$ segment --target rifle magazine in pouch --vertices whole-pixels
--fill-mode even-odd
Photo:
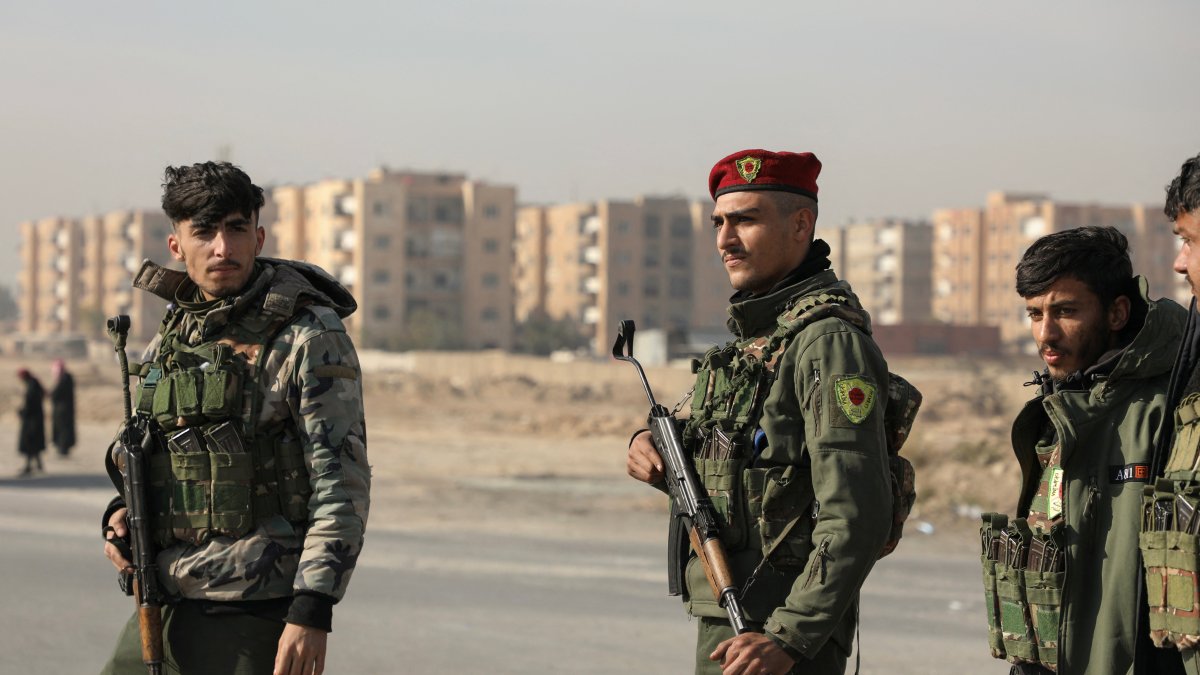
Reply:
[[[215,533],[236,538],[250,531],[253,525],[251,488],[255,475],[252,455],[247,452],[232,422],[224,422],[205,429],[204,436],[207,445],[211,471],[211,527]]]
[[[804,568],[813,550],[811,535],[817,507],[812,491],[809,468],[806,464],[784,467],[773,467],[765,471],[762,477],[761,515],[759,519],[759,529],[764,556],[768,557],[772,566],[782,570],[796,571]]]
[[[1031,618],[1026,594],[1025,567],[1030,537],[1029,527],[1024,519],[1016,519],[1010,523],[1002,538],[1004,560],[996,564],[996,586],[1000,609],[1000,619],[1004,649],[1008,661],[1015,663],[1039,663],[1036,635]]]
[[[982,548],[981,561],[983,572],[984,600],[988,623],[988,642],[990,652],[993,658],[1002,659],[1006,658],[1001,621],[1001,611],[997,588],[997,566],[1002,562],[1000,541],[1001,534],[1007,525],[1007,515],[995,513],[987,513],[982,516],[983,523],[980,530]]]
[[[1175,500],[1184,500],[1194,510],[1200,485],[1192,480],[1174,481],[1160,478],[1154,486],[1147,486],[1142,530],[1139,540],[1145,570],[1151,639],[1159,647],[1177,644],[1179,637],[1200,635],[1200,584],[1197,579],[1200,568],[1200,538],[1195,531],[1199,523],[1190,512],[1183,519]]]
[[[210,490],[212,477],[209,456],[202,439],[195,429],[187,428],[169,437],[168,446],[173,487],[170,497],[170,519],[171,535],[176,539],[198,545],[203,543],[208,539],[211,528]]]
[[[1044,666],[1052,670],[1056,670],[1060,620],[1062,587],[1065,574],[1061,572],[1037,571],[1031,569],[1024,571],[1025,590],[1029,614],[1036,640],[1038,661]]]
[[[712,459],[696,458],[695,463],[697,473],[704,488],[710,497],[717,515],[720,529],[720,540],[729,553],[745,549],[748,533],[748,524],[746,502],[742,487],[742,472],[748,462],[744,459]]]

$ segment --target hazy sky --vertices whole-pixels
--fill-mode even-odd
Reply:
[[[1064,200],[1161,203],[1164,185],[1200,144],[1200,1],[1033,1],[773,2],[509,0],[505,2],[91,2],[8,2],[0,6],[0,225],[0,283],[11,283],[17,272],[18,223],[28,219],[156,205],[163,166],[213,158],[223,145],[259,184],[361,176],[375,166],[464,172],[477,179],[517,185],[522,203],[656,194],[705,195],[707,170],[721,156],[746,147],[814,151],[822,159],[821,224],[839,224],[852,217],[927,216],[934,207],[980,205],[989,189],[1038,190]]]

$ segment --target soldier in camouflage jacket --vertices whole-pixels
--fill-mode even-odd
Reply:
[[[143,360],[136,407],[155,418],[171,441],[168,452],[151,458],[151,500],[158,506],[153,517],[161,584],[169,604],[164,612],[167,665],[183,673],[322,672],[333,605],[342,598],[361,550],[368,510],[370,482],[359,362],[342,322],[357,306],[347,290],[318,268],[305,264],[258,257],[265,232],[256,222],[263,194],[242,171],[224,162],[167,169],[163,206],[175,227],[167,242],[174,257],[186,265],[186,274],[145,263],[134,285],[173,302]],[[232,478],[182,471],[192,429],[207,444],[207,453],[239,468]],[[133,618],[127,626],[105,673],[143,672]],[[104,515],[106,539],[126,535],[124,503],[118,497]],[[222,421],[238,429],[236,451],[213,447]],[[119,569],[129,566],[119,548],[108,542],[105,552]]]

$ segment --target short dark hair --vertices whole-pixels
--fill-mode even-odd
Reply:
[[[231,213],[238,213],[248,218],[255,217],[265,203],[262,189],[254,184],[246,173],[229,162],[214,162],[210,161],[189,166],[167,167],[164,174],[162,205],[164,211],[173,224],[189,219],[198,225],[219,222]]]
[[[1133,276],[1127,238],[1114,227],[1087,226],[1054,233],[1039,238],[1026,250],[1016,268],[1016,290],[1024,299],[1044,294],[1049,287],[1062,277],[1072,277],[1084,283],[1099,299],[1106,309],[1118,296],[1131,294]]]
[[[1166,188],[1167,194],[1164,212],[1168,218],[1174,221],[1182,215],[1190,213],[1200,208],[1200,154],[1185,161],[1181,167],[1180,174],[1172,180]]]

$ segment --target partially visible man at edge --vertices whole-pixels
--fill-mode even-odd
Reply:
[[[1038,395],[1026,404],[1013,423],[1012,444],[1022,472],[1022,488],[1010,533],[1026,535],[1027,557],[995,573],[1002,580],[1023,579],[1028,607],[1014,606],[1011,595],[999,600],[990,630],[993,653],[999,657],[1002,644],[1015,674],[1050,673],[1081,675],[1085,673],[1167,675],[1179,669],[1165,661],[1172,655],[1156,654],[1138,621],[1140,568],[1138,542],[1143,489],[1148,482],[1152,452],[1167,411],[1166,393],[1171,361],[1182,335],[1186,310],[1168,299],[1150,300],[1144,279],[1133,276],[1126,237],[1112,227],[1084,227],[1045,235],[1029,247],[1016,267],[1016,291],[1024,300],[1034,340],[1046,367],[1030,384],[1041,385]],[[1135,667],[1138,650],[1159,661]],[[1049,602],[1048,585],[1059,584],[1058,603]],[[1026,621],[1023,631],[1011,623],[1012,616]]]
[[[191,674],[234,673],[251,675],[323,672],[333,605],[342,598],[362,547],[369,502],[370,471],[367,461],[360,366],[341,320],[357,308],[347,290],[317,266],[259,257],[266,233],[257,221],[264,194],[243,171],[225,161],[166,168],[162,204],[174,227],[166,241],[172,257],[185,265],[187,274],[144,263],[133,284],[172,303],[143,360],[135,408],[154,417],[169,438],[169,454],[151,458],[150,504],[165,504],[166,514],[151,519],[161,586],[165,593],[164,637],[167,672]],[[143,673],[136,614],[125,627],[104,674]],[[131,565],[115,540],[127,537],[126,509],[118,496],[104,514],[105,553],[120,571]],[[195,469],[196,448],[216,467],[229,467],[220,478]]]
[[[1173,513],[1174,521],[1157,528],[1155,523],[1144,523],[1142,550],[1147,569],[1147,596],[1150,607],[1150,634],[1156,644],[1181,655],[1188,675],[1200,675],[1200,618],[1195,610],[1197,603],[1196,575],[1200,567],[1200,557],[1197,553],[1199,513],[1189,518],[1179,511]],[[1169,402],[1175,415],[1169,419],[1159,446],[1160,472],[1163,478],[1154,494],[1147,494],[1147,507],[1153,509],[1155,501],[1165,498],[1177,503],[1196,504],[1200,481],[1200,323],[1200,316],[1193,310],[1171,376]],[[1167,186],[1164,212],[1174,223],[1174,232],[1181,240],[1181,248],[1173,264],[1174,271],[1185,276],[1194,297],[1200,297],[1200,154],[1185,161],[1178,175]]]
[[[737,340],[723,349],[711,349],[698,370],[691,415],[682,435],[687,449],[704,468],[700,478],[715,495],[732,572],[744,591],[743,607],[754,631],[736,637],[693,553],[686,564],[684,597],[689,613],[698,618],[696,673],[756,674],[843,674],[855,631],[859,591],[889,535],[892,516],[892,493],[883,423],[889,380],[887,365],[870,335],[870,322],[849,287],[830,270],[829,245],[814,237],[819,162],[813,154],[746,150],[721,159],[710,172],[709,187],[715,203],[712,215],[716,244],[733,287],[729,326]],[[635,435],[628,450],[627,471],[633,477],[662,489],[663,465],[647,431]],[[795,335],[781,337],[779,318],[793,308],[811,308],[818,303],[835,303],[844,311],[808,323]],[[764,350],[751,360],[741,355],[760,338]],[[721,382],[726,389],[714,392],[712,382]],[[753,373],[754,363],[772,364]]]

